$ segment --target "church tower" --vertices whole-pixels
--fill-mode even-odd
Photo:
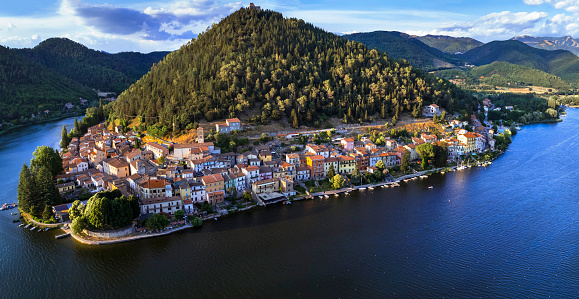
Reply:
[[[199,143],[204,143],[204,137],[203,128],[201,127],[200,126],[197,130],[197,136],[198,134],[197,141]]]

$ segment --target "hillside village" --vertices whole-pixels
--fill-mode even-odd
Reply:
[[[342,175],[346,184],[350,183],[348,177],[357,170],[362,174],[381,172],[393,179],[388,170],[399,169],[405,153],[409,153],[410,162],[417,161],[421,158],[417,150],[418,145],[429,143],[447,147],[448,161],[456,161],[461,157],[495,149],[494,130],[489,126],[485,126],[472,114],[470,122],[454,120],[441,124],[438,136],[431,132],[414,133],[413,137],[392,139],[387,137],[375,143],[370,138],[362,136],[356,138],[323,132],[326,142],[312,143],[316,134],[308,134],[306,145],[293,152],[281,152],[275,142],[259,143],[249,151],[224,153],[212,142],[205,142],[203,129],[199,127],[197,142],[184,144],[162,144],[150,142],[140,147],[140,134],[129,131],[123,134],[123,126],[117,126],[112,132],[102,124],[90,127],[87,133],[79,138],[73,138],[62,156],[65,173],[57,176],[59,193],[70,201],[88,190],[92,193],[104,190],[119,189],[125,196],[134,195],[139,198],[141,214],[159,213],[172,215],[179,209],[190,215],[200,215],[217,211],[222,213],[231,207],[231,202],[238,200],[234,207],[242,208],[255,203],[264,204],[290,199],[305,194],[308,186],[319,186],[319,182],[327,181],[329,172]],[[243,130],[244,126],[239,119],[228,119],[225,123],[216,125],[216,130],[226,134],[236,130]],[[431,116],[438,116],[442,113],[435,104],[426,107],[424,113]],[[66,211],[70,204],[54,207],[56,214],[66,220]],[[287,142],[297,144],[298,133],[278,137]]]

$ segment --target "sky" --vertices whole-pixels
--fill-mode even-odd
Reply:
[[[124,51],[146,52],[176,50],[213,24],[242,7],[247,7],[250,2],[219,0],[166,0],[162,1],[116,0],[103,1],[95,0],[36,0],[10,1],[3,2],[0,12],[0,45],[16,48],[30,48],[51,37],[66,37],[83,44],[90,48],[113,53]],[[471,37],[484,42],[507,39],[520,35],[547,36],[579,36],[579,0],[403,0],[373,0],[365,1],[319,0],[255,0],[256,5],[283,13],[284,17],[295,17],[337,34],[374,31],[378,30],[399,31],[419,35],[430,34]]]

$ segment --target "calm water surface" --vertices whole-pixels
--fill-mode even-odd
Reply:
[[[53,236],[59,232],[32,232],[15,227],[9,212],[0,212],[0,297],[88,296],[93,297],[186,297],[356,297],[360,298],[407,297],[505,297],[512,298],[579,297],[579,228],[577,218],[579,214],[578,178],[579,152],[579,111],[572,109],[562,123],[527,126],[515,138],[508,152],[488,167],[441,175],[402,184],[400,188],[367,190],[348,197],[343,196],[264,208],[216,221],[206,222],[202,229],[182,232],[170,236],[129,243],[98,247],[91,247],[75,243],[72,239],[55,240]],[[71,119],[63,122],[34,127],[0,137],[0,155],[1,159],[0,190],[8,202],[15,201],[18,172],[23,162],[30,159],[32,150],[39,144],[57,145],[62,123],[72,124]]]

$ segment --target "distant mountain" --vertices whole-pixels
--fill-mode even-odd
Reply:
[[[65,38],[49,38],[32,49],[26,49],[14,50],[20,55],[30,61],[41,64],[62,75],[92,88],[120,93],[150,70],[151,66],[164,58],[170,52],[155,52],[147,54],[132,52],[123,52],[116,54],[111,54],[90,49],[81,44]]]
[[[494,41],[473,49],[461,56],[471,64],[478,66],[489,64],[496,61],[503,61],[543,71],[555,75],[576,86],[579,82],[579,57],[568,51],[560,50],[550,51],[531,47],[519,41],[511,40],[506,41]]]
[[[27,60],[20,56],[13,50],[0,46],[0,121],[6,121],[17,120],[23,117],[28,118],[33,113],[44,113],[43,111],[48,110],[52,111],[61,109],[66,102],[73,102],[78,105],[79,97],[83,97],[87,99],[96,99],[96,94],[93,90],[86,86],[50,70],[44,66]]]
[[[458,52],[464,53],[479,46],[483,45],[483,43],[477,40],[467,37],[454,37],[439,35],[428,35],[424,36],[412,36],[421,41],[427,45],[448,54],[454,54]]]
[[[492,86],[525,86],[529,85],[546,87],[551,88],[556,88],[567,89],[571,86],[560,78],[556,76],[539,70],[504,62],[497,61],[490,64],[470,69],[470,74],[472,77],[477,78],[486,83]]]
[[[535,48],[543,49],[548,50],[566,50],[571,52],[576,55],[579,55],[579,39],[575,39],[571,36],[557,37],[537,37],[525,35],[523,36],[517,36],[512,38],[512,40],[520,41],[526,44]]]
[[[115,92],[119,94],[149,71],[153,65],[163,59],[169,52],[156,52],[145,54],[130,52],[111,54],[90,49],[80,44],[65,38],[52,38],[44,41],[32,49],[11,49],[0,46],[0,121],[17,121],[22,117],[28,118],[33,114],[47,110],[55,111],[61,110],[64,104],[68,102],[78,105],[80,97],[87,99],[97,99],[97,95],[92,88]]]
[[[418,39],[416,39],[409,35],[404,33],[393,31],[377,31],[373,32],[349,34],[342,37],[346,39],[363,43],[368,47],[376,49],[387,53],[390,58],[397,59],[405,59],[414,66],[424,70],[431,70],[443,68],[451,68],[461,63],[460,58],[454,55],[450,55],[427,45]]]

